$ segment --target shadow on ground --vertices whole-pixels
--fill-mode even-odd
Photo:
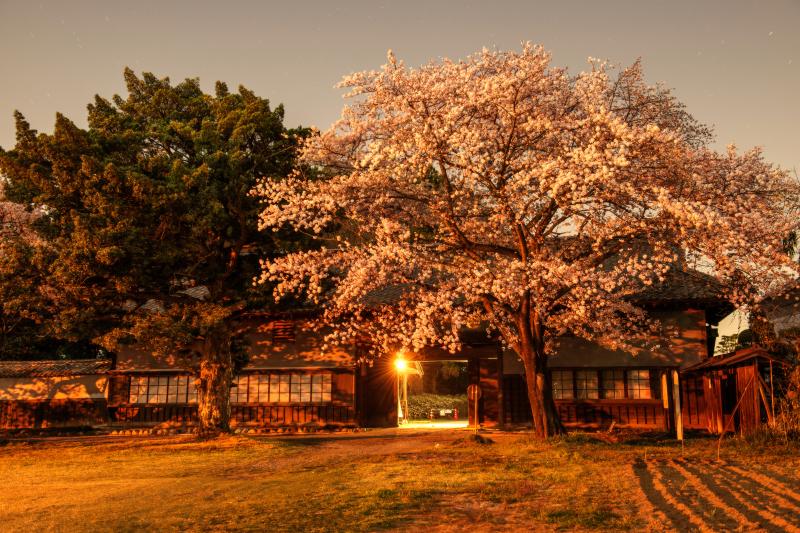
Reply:
[[[667,528],[673,528],[681,531],[692,530],[730,531],[734,530],[779,532],[784,531],[800,531],[800,479],[794,474],[778,471],[774,467],[752,464],[744,465],[733,462],[720,462],[684,459],[649,461],[639,460],[632,466],[643,492],[652,505],[657,516]]]

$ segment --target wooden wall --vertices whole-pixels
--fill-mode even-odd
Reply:
[[[736,416],[737,429],[743,433],[749,433],[761,426],[762,418],[761,403],[758,390],[759,385],[757,371],[758,373],[757,362],[753,364],[736,368],[736,391],[740,404],[738,412]]]
[[[563,423],[570,427],[608,427],[613,420],[618,427],[637,427],[651,429],[669,429],[669,411],[664,409],[662,399],[646,400],[623,399],[625,400],[555,400],[556,408]],[[529,424],[532,418],[524,380],[522,375],[505,375],[503,380],[504,418],[506,424]]]
[[[707,398],[705,390],[707,384],[703,377],[698,375],[685,375],[680,377],[681,385],[681,404],[683,419],[683,426],[688,429],[709,429]]]
[[[286,405],[282,406],[260,405],[246,405],[234,404],[231,408],[231,427],[289,427],[316,426],[326,427],[335,426],[356,426],[355,411],[351,405]],[[136,425],[192,426],[197,422],[197,404],[167,404],[165,405],[124,405],[112,409],[112,419],[115,424]]]
[[[234,428],[238,426],[271,427],[328,426],[356,426],[354,378],[353,370],[334,369],[332,379],[332,402],[300,404],[245,404],[235,403],[231,405],[231,424]],[[197,404],[128,404],[128,390],[131,376],[126,374],[115,374],[109,380],[109,410],[112,423],[118,425],[148,425],[189,426],[197,423]]]
[[[0,378],[0,401],[11,400],[55,400],[76,399],[80,400],[89,399],[102,400],[106,398],[107,377],[103,374],[93,374],[91,375],[35,377]]]
[[[88,427],[108,424],[108,414],[105,399],[55,399],[51,400],[26,400],[0,401],[0,429],[11,429],[32,428],[36,429],[78,427]]]
[[[607,427],[613,422],[617,427],[633,427],[651,429],[668,429],[669,425],[668,415],[669,411],[664,409],[661,400],[640,400],[627,399],[623,400],[555,400],[556,408],[565,426],[584,427]]]

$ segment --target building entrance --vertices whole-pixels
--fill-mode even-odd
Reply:
[[[469,383],[468,365],[466,360],[408,361],[398,360],[398,426],[402,428],[466,428],[469,422],[466,390]]]

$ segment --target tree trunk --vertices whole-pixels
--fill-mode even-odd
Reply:
[[[202,358],[200,366],[198,389],[198,412],[199,434],[206,436],[210,436],[230,431],[230,392],[232,377],[232,360],[228,336],[223,334],[208,336],[204,342]]]
[[[546,438],[565,433],[564,428],[557,413],[553,399],[551,383],[546,368],[546,357],[543,348],[537,349],[532,342],[520,342],[520,356],[524,364],[528,397],[531,405],[533,431],[537,438]]]

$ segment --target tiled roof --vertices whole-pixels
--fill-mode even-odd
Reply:
[[[198,286],[192,287],[178,292],[178,294],[183,294],[189,296],[198,300],[204,301],[210,298],[211,294],[208,288],[202,284]]]
[[[28,361],[0,361],[0,377],[8,378],[19,377],[51,377],[101,374],[106,372],[111,367],[111,361],[107,359],[93,359],[91,360],[50,360]]]
[[[644,287],[629,298],[635,301],[649,302],[702,301],[725,301],[722,285],[714,278],[696,270],[684,270],[674,269],[667,274],[664,282]],[[391,305],[398,303],[411,286],[410,284],[394,284],[372,291],[366,295],[365,300],[368,306]]]
[[[143,311],[147,311],[153,313],[164,313],[165,311],[164,305],[162,300],[154,299],[148,299],[145,303],[141,305],[138,309]]]
[[[713,277],[696,270],[681,270],[676,268],[667,273],[665,281],[642,289],[631,298],[637,301],[657,301],[661,302],[678,301],[724,301],[723,286]]]

